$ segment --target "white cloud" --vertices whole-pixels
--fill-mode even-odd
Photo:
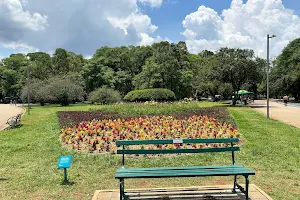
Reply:
[[[186,16],[182,23],[183,27],[187,29],[189,33],[185,32],[184,33],[192,37],[197,36],[197,38],[212,38],[216,37],[217,31],[222,21],[220,17],[218,16],[217,12],[210,8],[206,8],[205,6],[200,6],[197,11]],[[191,35],[190,34],[191,32],[196,33]]]
[[[44,30],[47,25],[47,16],[36,12],[30,12],[23,9],[23,4],[25,4],[28,2],[23,0],[22,3],[18,0],[1,0],[0,3],[0,9],[1,13],[0,14],[0,18],[7,18],[11,19],[12,22],[16,23],[20,26],[23,27],[37,31],[40,30]]]
[[[153,33],[158,27],[154,25],[151,24],[151,20],[149,16],[138,13],[134,13],[124,18],[112,17],[109,16],[107,19],[112,25],[113,27],[123,29],[126,36],[128,34],[127,29],[131,24],[138,32],[147,33]]]
[[[262,57],[266,57],[266,38],[267,34],[274,34],[278,36],[270,41],[270,51],[271,57],[277,56],[290,41],[300,36],[300,18],[294,14],[292,10],[285,8],[281,0],[249,0],[245,3],[241,0],[232,0],[231,7],[223,11],[221,17],[212,9],[202,6],[201,5],[197,11],[186,16],[182,23],[185,29],[186,30],[180,34],[185,35],[188,48],[191,52],[196,53],[206,49],[211,50],[216,50],[220,47],[249,48],[254,49],[257,55]]]
[[[160,7],[162,5],[163,1],[164,0],[137,0],[140,2],[144,4],[148,4],[152,7]]]
[[[142,13],[138,6],[137,0],[91,0],[87,1],[37,0],[0,0],[0,45],[12,45],[9,47],[15,47],[19,45],[20,49],[26,49],[25,44],[34,49],[39,49],[46,52],[52,52],[59,47],[85,55],[93,55],[96,49],[102,46],[114,46],[138,44],[142,39],[140,35],[145,34],[156,39],[159,36],[154,36],[154,32],[158,27],[152,24],[150,17]],[[149,1],[146,5],[159,5],[154,2]]]
[[[11,43],[3,44],[2,43],[3,47],[8,48],[15,50],[19,50],[17,51],[21,53],[36,52],[40,50],[36,48],[28,45],[24,43],[12,42]]]
[[[146,33],[142,33],[138,36],[140,37],[140,42],[137,43],[137,45],[144,46],[152,45],[154,43],[162,41],[167,41],[171,42],[172,41],[168,38],[163,38],[159,36],[154,37],[156,38],[151,37],[147,34]]]

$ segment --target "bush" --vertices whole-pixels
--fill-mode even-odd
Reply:
[[[50,101],[51,97],[51,96],[47,87],[45,81],[43,81],[35,79],[30,82],[30,100],[33,102],[37,102],[41,104],[41,106],[44,106],[45,103]],[[21,99],[24,101],[22,102],[27,102],[27,94],[28,90],[27,85],[22,89],[21,94]]]
[[[56,76],[52,77],[47,80],[43,81],[39,80],[32,80],[29,87],[30,91],[30,99],[35,102],[39,102],[42,106],[46,103],[59,103],[63,106],[67,106],[70,102],[83,101],[86,93],[84,92],[82,83],[72,75],[63,75],[61,76]],[[23,100],[26,100],[28,89],[26,85],[22,90],[21,96]]]
[[[173,100],[175,99],[175,95],[173,91],[167,89],[161,88],[157,88],[153,89],[136,90],[129,92],[124,98],[124,100],[129,101],[164,101]]]
[[[93,103],[98,103],[102,104],[115,103],[121,101],[121,96],[119,92],[111,88],[106,87],[102,87],[90,93],[89,98],[87,99]]]
[[[79,101],[83,101],[83,97],[85,94],[84,89],[83,91],[83,86],[76,82],[77,81],[72,80],[70,76],[55,76],[57,77],[52,77],[48,79],[47,84],[45,88],[46,89],[48,90],[51,96],[51,101],[60,103],[63,106],[68,106],[70,102]]]

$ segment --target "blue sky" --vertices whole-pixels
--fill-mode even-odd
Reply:
[[[176,41],[185,40],[184,36],[177,34],[185,30],[182,25],[182,21],[188,14],[196,11],[200,5],[204,5],[207,7],[213,8],[215,10],[221,15],[223,10],[229,7],[231,3],[231,0],[177,0],[172,3],[168,2],[164,3],[160,8],[152,8],[147,6],[143,6],[142,9],[146,13],[152,18],[152,23],[164,28],[160,28],[157,30],[157,34],[170,38],[172,41]]]
[[[175,0],[170,3],[170,1],[165,1],[160,8],[152,8],[148,6],[142,6],[141,9],[144,12],[149,15],[152,20],[153,24],[157,25],[162,28],[157,29],[157,34],[169,38],[173,41],[177,41],[184,40],[184,36],[177,34],[185,30],[182,25],[182,21],[188,14],[196,11],[200,5],[204,5],[207,7],[213,8],[220,16],[223,10],[229,8],[230,4],[231,4],[232,0]],[[283,4],[286,8],[294,10],[295,14],[300,15],[300,0],[282,0]],[[244,4],[248,0],[243,0]]]
[[[205,49],[215,51],[224,46],[235,48],[252,48],[258,56],[265,57],[266,51],[265,38],[267,34],[276,34],[277,38],[271,40],[271,56],[276,57],[289,42],[300,37],[300,4],[298,0],[166,0],[52,0],[0,0],[0,58],[16,52],[25,53],[35,51],[43,51],[51,54],[56,48],[61,47],[73,52],[82,54],[87,57],[92,55],[100,46],[141,45],[147,45],[164,40],[168,40],[172,42],[185,41],[190,53],[198,53]]]

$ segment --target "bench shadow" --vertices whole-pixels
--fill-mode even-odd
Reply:
[[[215,188],[208,188],[204,190],[192,189],[185,189],[177,190],[179,189],[169,190],[141,190],[135,191],[131,190],[126,193],[126,200],[138,200],[136,199],[143,200],[188,200],[246,200],[245,196],[242,192],[232,193],[230,189],[229,188],[225,189]],[[250,198],[249,196],[249,200],[254,200]]]

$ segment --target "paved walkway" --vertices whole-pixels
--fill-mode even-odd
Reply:
[[[15,116],[24,112],[24,109],[18,106],[7,104],[0,104],[0,131],[7,127],[7,120],[11,117]]]
[[[281,103],[277,103],[275,100],[271,100],[270,103],[270,117],[272,118],[283,122],[294,126],[300,128],[300,121],[299,117],[300,113],[300,107],[291,105],[285,106]],[[267,106],[266,108],[267,102],[266,100],[257,100],[253,103],[255,104],[250,104],[251,107],[260,112],[265,114],[266,116],[267,110]]]

